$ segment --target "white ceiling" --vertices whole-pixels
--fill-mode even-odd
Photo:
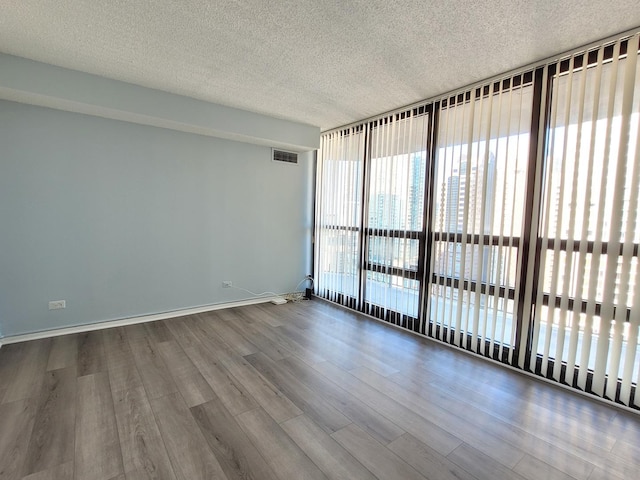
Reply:
[[[307,123],[326,129],[349,123],[466,85],[640,25],[640,0],[263,0],[206,1],[199,0],[0,0],[0,52],[281,118]]]

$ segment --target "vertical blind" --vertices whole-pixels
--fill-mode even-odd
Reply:
[[[528,157],[532,94],[532,76],[529,72],[441,100],[437,149],[435,157],[435,198],[432,234],[432,283],[428,315],[436,327],[433,335],[437,338],[498,359],[507,354],[511,362],[513,350],[515,339],[514,316],[514,299],[518,294],[519,278],[517,262],[522,231]]]
[[[640,396],[635,393],[639,377],[640,269],[637,262],[640,239],[640,86],[639,37],[637,33],[537,67],[450,94],[417,107],[388,114],[353,127],[323,134],[318,158],[316,226],[316,294],[415,331],[623,404],[640,408]]]
[[[640,110],[640,64],[638,60],[638,35],[574,56],[548,66],[551,92],[545,153],[545,169],[541,201],[542,215],[537,242],[539,271],[534,313],[531,319],[532,347],[529,368],[543,375],[628,405],[640,406],[640,398],[631,399],[631,385],[638,382],[638,322],[639,318],[638,245],[640,241],[640,215],[638,205],[640,186],[640,158],[638,150],[638,118]]]
[[[360,295],[361,257],[361,244],[362,198],[365,138],[361,125],[322,136],[317,166],[315,248],[316,293],[343,305],[355,308]]]
[[[367,256],[363,298],[365,312],[413,329],[418,316],[421,268],[420,263],[420,238],[423,227],[424,205],[424,192],[426,168],[426,141],[428,113],[421,110],[400,113],[368,123],[369,153],[366,188],[365,223],[365,251]]]

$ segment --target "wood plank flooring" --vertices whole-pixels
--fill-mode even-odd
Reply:
[[[0,349],[0,479],[33,480],[241,479],[268,480],[312,479],[449,480],[517,479],[586,480],[640,478],[640,417],[571,393],[321,301],[315,300],[283,305],[260,304],[157,322],[8,345]]]

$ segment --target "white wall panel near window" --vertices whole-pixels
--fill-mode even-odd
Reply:
[[[640,213],[638,207],[640,184],[640,164],[638,137],[640,102],[640,64],[638,60],[638,34],[587,52],[578,53],[549,66],[551,94],[547,134],[538,259],[540,268],[532,327],[532,352],[528,367],[543,375],[628,405],[631,401],[631,385],[638,381],[638,302],[638,244],[640,240]]]

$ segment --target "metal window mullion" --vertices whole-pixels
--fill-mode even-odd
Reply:
[[[539,241],[532,235],[530,241],[534,243],[536,251],[528,258],[535,263],[536,255],[539,255],[540,274],[544,276],[546,272],[545,268],[549,242],[549,222],[551,203],[553,159],[548,158],[544,178],[540,169],[538,194],[545,197],[541,205],[542,223],[539,233]],[[533,324],[531,344],[532,352],[529,362],[529,369],[535,372],[537,361],[537,351],[539,340],[544,292],[544,278],[540,278],[538,292],[531,289],[531,294],[537,296],[534,304],[535,312],[535,320]],[[551,101],[549,119],[548,138],[539,137],[539,145],[538,159],[543,160],[552,155],[556,136],[555,131],[557,123],[558,105],[558,94],[550,96]],[[542,372],[546,369],[548,361],[548,352],[545,347],[542,353]],[[541,128],[544,128],[541,118]],[[540,145],[545,140],[544,147]],[[549,73],[547,68],[544,73]],[[537,278],[531,281],[536,282]]]
[[[421,330],[422,334],[428,334],[432,315],[431,290],[432,276],[436,254],[432,251],[434,245],[433,236],[435,230],[432,223],[435,219],[435,214],[436,176],[436,166],[435,159],[437,151],[437,132],[440,110],[440,102],[436,102],[432,106],[427,125],[425,160],[425,173],[423,227],[423,257],[422,294],[421,302],[423,309],[421,316]]]
[[[551,168],[548,195],[549,200],[546,220],[550,223],[552,208],[557,212],[553,232],[545,228],[547,239],[552,238],[557,240],[552,243],[553,260],[549,290],[549,297],[554,300],[558,298],[557,287],[560,268],[560,244],[559,240],[561,233],[563,216],[562,209],[564,194],[564,186],[567,134],[569,128],[568,117],[563,120],[564,130],[562,141],[562,149],[559,172],[556,176]],[[556,302],[551,300],[547,306],[546,329],[543,346],[542,371],[544,376],[551,358],[551,344],[555,324]],[[567,82],[565,97],[565,117],[569,114],[570,107],[572,82],[570,78]],[[555,187],[559,190],[559,198],[552,198]],[[552,164],[556,164],[554,149],[549,153],[553,157]],[[544,266],[546,274],[547,270],[546,254]],[[554,141],[557,134],[557,128],[554,128]],[[547,247],[543,253],[548,253],[551,248]],[[573,69],[569,70],[569,75],[573,75]]]
[[[538,272],[539,264],[536,260],[539,254],[537,238],[539,234],[541,209],[544,183],[545,148],[547,141],[547,125],[549,120],[550,82],[549,71],[551,66],[544,66],[532,72],[533,89],[532,96],[532,109],[529,124],[528,154],[526,160],[526,180],[524,214],[521,219],[514,284],[515,324],[513,328],[514,342],[510,363],[524,369],[528,367],[531,371],[532,350],[534,298],[537,294]],[[510,230],[513,232],[513,223]]]
[[[631,397],[634,368],[639,360],[637,356],[638,334],[640,319],[640,259],[636,258],[636,269],[632,297],[628,303],[631,307],[631,313],[629,319],[629,332],[627,342],[627,348],[624,361],[620,395],[620,399],[628,405],[631,404]],[[640,203],[638,198],[640,191],[640,112],[635,112],[638,125],[636,132],[636,146],[634,159],[632,163],[633,167],[631,195],[629,202],[630,208],[628,225],[625,240],[632,242],[640,230],[639,217]],[[636,390],[633,406],[640,407],[640,396]],[[632,39],[636,45],[640,36],[636,36],[628,41],[630,47],[632,44]],[[640,59],[636,52],[633,57],[637,66]],[[640,95],[640,91],[636,90],[636,95]],[[633,58],[629,52],[628,59]],[[637,386],[638,379],[635,379]],[[628,52],[632,51],[629,47]]]

